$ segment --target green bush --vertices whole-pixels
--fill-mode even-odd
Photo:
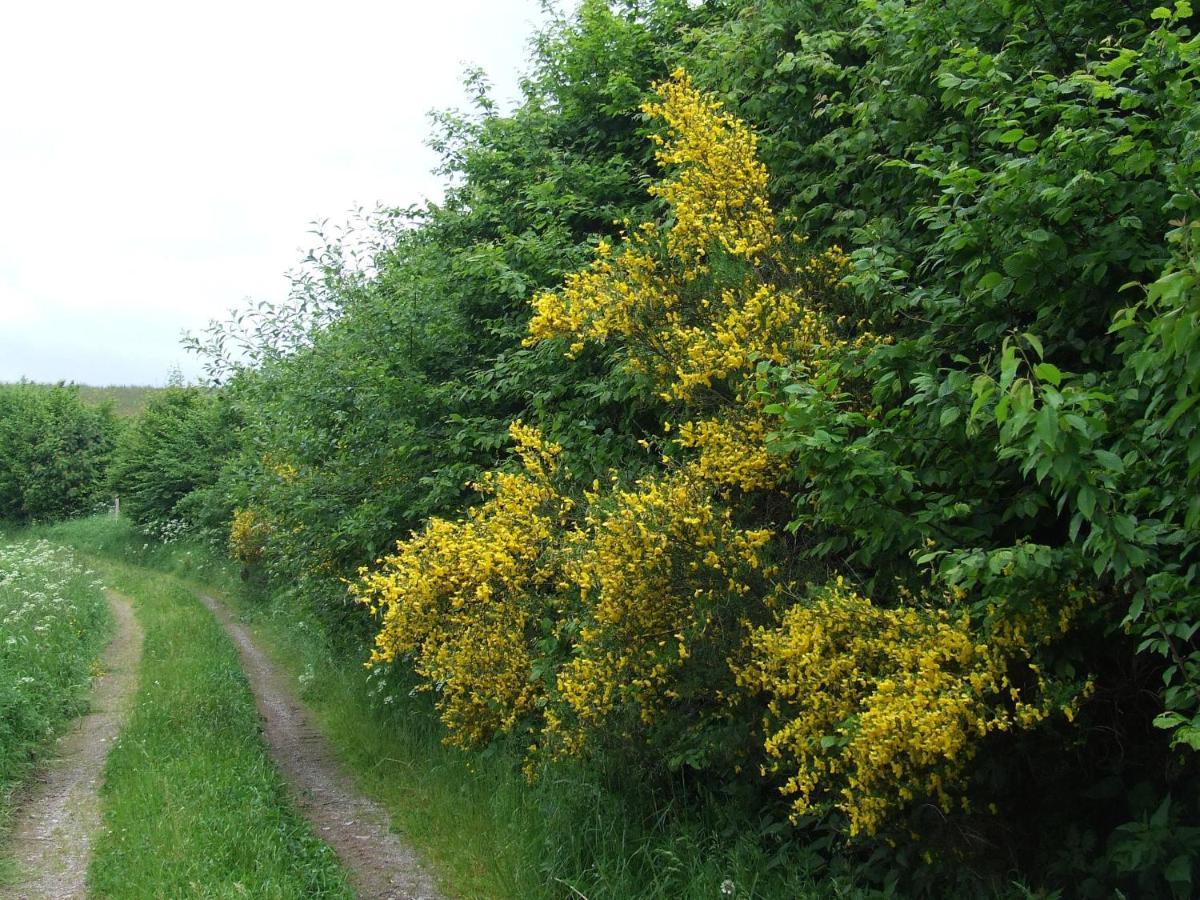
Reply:
[[[184,530],[199,530],[210,535],[224,531],[229,513],[226,503],[215,490],[220,473],[237,440],[236,418],[228,402],[213,392],[204,388],[172,386],[150,398],[143,412],[125,428],[115,446],[109,480],[112,491],[120,497],[122,510],[143,532],[165,539]]]
[[[212,525],[238,507],[263,524],[263,570],[358,649],[366,621],[346,601],[342,582],[432,516],[455,518],[473,498],[467,484],[505,463],[507,424],[519,417],[559,444],[579,484],[634,481],[661,465],[638,445],[675,414],[601,342],[566,361],[552,345],[523,346],[530,297],[583,267],[598,240],[615,241],[628,221],[662,219],[667,210],[642,190],[657,172],[638,106],[654,81],[680,65],[757,130],[775,205],[815,254],[839,244],[852,265],[828,311],[845,345],[817,378],[799,365],[763,366],[760,386],[774,418],[773,449],[792,469],[788,497],[748,498],[748,517],[791,525],[779,564],[802,579],[843,574],[882,611],[936,595],[983,633],[1008,617],[1072,608],[1065,626],[1045,620],[1027,637],[1036,668],[1007,674],[1084,693],[1087,701],[1023,734],[989,734],[967,770],[969,809],[915,802],[887,839],[845,848],[836,817],[804,819],[788,839],[826,859],[850,859],[865,879],[937,894],[999,891],[1016,877],[1047,891],[1068,883],[1081,896],[1190,892],[1200,718],[1200,500],[1200,306],[1197,217],[1200,207],[1200,65],[1190,4],[1156,7],[1117,0],[865,0],[842,4],[769,0],[588,2],[539,38],[521,106],[498,115],[481,76],[472,75],[473,110],[440,116],[434,140],[450,183],[444,204],[377,214],[347,239],[332,235],[309,258],[288,305],[263,308],[198,340],[237,422],[197,489],[167,478],[189,454],[174,451],[148,468],[147,520],[166,521],[195,503]],[[755,774],[763,736],[744,728],[745,768],[723,775],[663,759],[648,795],[680,772],[697,780],[689,797],[728,795],[744,816],[787,817]],[[684,708],[662,725],[687,728]],[[806,603],[800,588],[783,605]]]
[[[23,522],[58,519],[89,512],[100,498],[116,432],[115,422],[108,407],[92,408],[80,402],[78,388],[59,385],[50,387],[23,383],[14,385],[0,385],[0,520]]]

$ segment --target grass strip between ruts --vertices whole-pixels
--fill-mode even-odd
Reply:
[[[281,779],[267,755],[255,706],[235,650],[211,615],[178,579],[105,559],[96,559],[110,585],[132,597],[146,636],[138,696],[127,726],[109,756],[102,798],[105,830],[98,838],[88,880],[95,896],[128,899],[166,897],[342,898],[352,896],[336,857],[292,808]]]

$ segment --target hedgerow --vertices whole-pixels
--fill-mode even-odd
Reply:
[[[109,407],[94,408],[84,405],[75,386],[23,383],[0,386],[0,521],[18,522],[49,521],[91,512],[97,503],[102,501],[107,471],[117,431],[116,422]]]
[[[407,653],[438,697],[452,739],[471,746],[522,724],[556,754],[578,755],[598,736],[652,741],[657,719],[689,717],[686,728],[702,730],[740,702],[738,687],[769,696],[765,749],[775,770],[799,770],[783,784],[799,816],[826,803],[848,817],[850,834],[873,834],[906,803],[935,800],[948,812],[961,792],[964,766],[990,731],[1033,727],[1054,711],[1072,715],[1080,693],[1051,683],[1034,662],[1036,647],[1060,639],[1082,600],[1059,600],[1055,622],[1008,603],[973,622],[967,591],[882,609],[838,584],[833,599],[793,602],[802,591],[763,551],[783,534],[755,493],[786,490],[786,470],[765,452],[767,428],[775,427],[757,394],[758,372],[785,362],[817,379],[830,361],[881,340],[867,332],[840,339],[820,297],[836,291],[846,260],[837,247],[797,262],[777,230],[753,134],[678,73],[645,110],[668,125],[657,156],[672,174],[654,192],[670,199],[669,228],[642,224],[616,250],[601,242],[593,266],[535,301],[528,342],[561,338],[575,354],[588,342],[620,342],[623,360],[687,416],[703,415],[682,425],[661,471],[625,487],[619,482],[566,493],[550,481],[570,482],[570,472],[558,472],[561,448],[517,427],[525,473],[492,475],[483,487],[492,497],[457,526],[437,520],[366,578],[356,592],[383,619],[375,660],[389,662]],[[713,750],[700,742],[688,762],[702,768]],[[1020,667],[1033,676],[1030,688],[1016,681]],[[786,288],[796,268],[809,278]],[[536,708],[542,722],[523,722]]]
[[[239,421],[215,491],[233,522],[232,547],[357,650],[373,637],[376,666],[410,670],[436,701],[450,742],[474,750],[508,741],[521,747],[529,776],[627,765],[653,795],[686,781],[691,803],[727,802],[823,860],[850,859],[865,881],[943,895],[1001,890],[1015,878],[1046,892],[1065,885],[1082,896],[1188,894],[1192,889],[1200,664],[1196,649],[1197,375],[1197,44],[1193,8],[1108,2],[688,2],[588,3],[539,38],[521,106],[501,116],[476,73],[472,111],[440,117],[435,141],[451,184],[444,204],[377,214],[347,242],[332,238],[310,256],[290,304],[251,313],[249,331],[218,327],[203,341]],[[240,339],[254,365],[239,366],[227,349]]]

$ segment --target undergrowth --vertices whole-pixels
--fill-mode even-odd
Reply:
[[[550,764],[533,785],[521,773],[522,748],[500,742],[482,754],[469,754],[443,743],[444,732],[430,701],[396,673],[371,675],[357,655],[334,646],[312,614],[296,614],[297,598],[273,593],[239,579],[235,569],[202,544],[186,541],[164,544],[147,542],[124,523],[94,518],[52,527],[52,537],[110,562],[119,585],[140,597],[163,596],[179,616],[194,608],[175,580],[151,576],[138,566],[177,576],[221,596],[248,619],[274,661],[295,678],[298,694],[316,713],[320,726],[365,792],[386,806],[396,827],[409,838],[457,897],[523,900],[585,897],[589,900],[640,898],[742,898],[869,897],[877,892],[854,886],[868,871],[831,870],[816,847],[791,839],[781,820],[749,814],[748,798],[704,794],[698,785],[644,780],[648,774],[623,769],[618,759],[599,769],[568,763]],[[130,753],[124,741],[113,762],[114,776]],[[128,791],[118,782],[107,793],[114,804]],[[194,623],[175,626],[192,641]]]

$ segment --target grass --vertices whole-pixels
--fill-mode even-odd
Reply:
[[[224,598],[248,619],[261,644],[296,681],[298,690],[363,790],[386,806],[395,824],[442,876],[449,895],[493,900],[631,900],[635,898],[722,898],[722,883],[732,882],[737,900],[863,895],[843,877],[814,881],[821,857],[787,838],[779,822],[748,816],[746,804],[698,803],[684,791],[675,797],[649,796],[632,774],[556,766],[532,786],[521,776],[518,748],[500,746],[472,755],[446,746],[427,697],[410,693],[400,679],[372,678],[355,655],[335,650],[312,615],[280,595],[255,597],[224,562],[199,545],[180,542],[164,546],[144,541],[122,523],[96,519],[56,527],[52,535],[87,552],[123,562],[118,569],[134,579],[137,565],[171,573]],[[178,581],[156,588],[189,609],[192,601],[176,593]],[[172,628],[192,629],[196,623],[175,622]]]
[[[80,400],[90,405],[99,406],[110,404],[116,418],[132,418],[141,414],[152,397],[164,389],[160,387],[135,385],[103,386],[79,385]]]
[[[108,404],[117,418],[123,419],[136,417],[144,410],[150,399],[165,388],[150,386],[128,385],[95,386],[89,385],[77,385],[80,398],[86,404],[97,407]],[[53,386],[46,383],[45,387]]]
[[[111,520],[91,519],[42,530],[54,540],[75,544],[81,552],[90,554],[110,585],[132,598],[145,634],[139,689],[130,720],[108,758],[102,800],[105,830],[96,842],[88,879],[94,897],[130,898],[345,898],[352,897],[334,853],[312,835],[308,825],[291,807],[283,783],[266,754],[254,703],[235,650],[218,624],[179,578],[129,561],[137,547],[130,533]],[[189,558],[183,550],[176,568],[187,571]]]
[[[519,899],[585,897],[589,900],[643,898],[720,898],[722,882],[732,881],[740,898],[827,896],[816,892],[801,860],[789,852],[776,857],[761,846],[759,824],[722,817],[716,807],[697,815],[679,800],[648,800],[635,780],[618,772],[594,772],[562,765],[551,768],[532,786],[520,773],[521,757],[514,747],[498,746],[483,754],[468,754],[442,744],[443,732],[425,696],[413,696],[399,684],[371,678],[360,666],[331,652],[319,629],[275,606],[252,613],[255,628],[276,660],[297,677],[304,698],[365,791],[384,804],[399,827],[440,872],[451,873],[451,888],[459,897]]]
[[[87,569],[71,552],[43,541],[28,539],[7,540],[0,534],[0,835],[9,817],[13,790],[29,775],[55,735],[72,719],[85,711],[94,662],[104,644],[112,623],[97,574]],[[0,881],[11,876],[10,866],[0,863]]]

